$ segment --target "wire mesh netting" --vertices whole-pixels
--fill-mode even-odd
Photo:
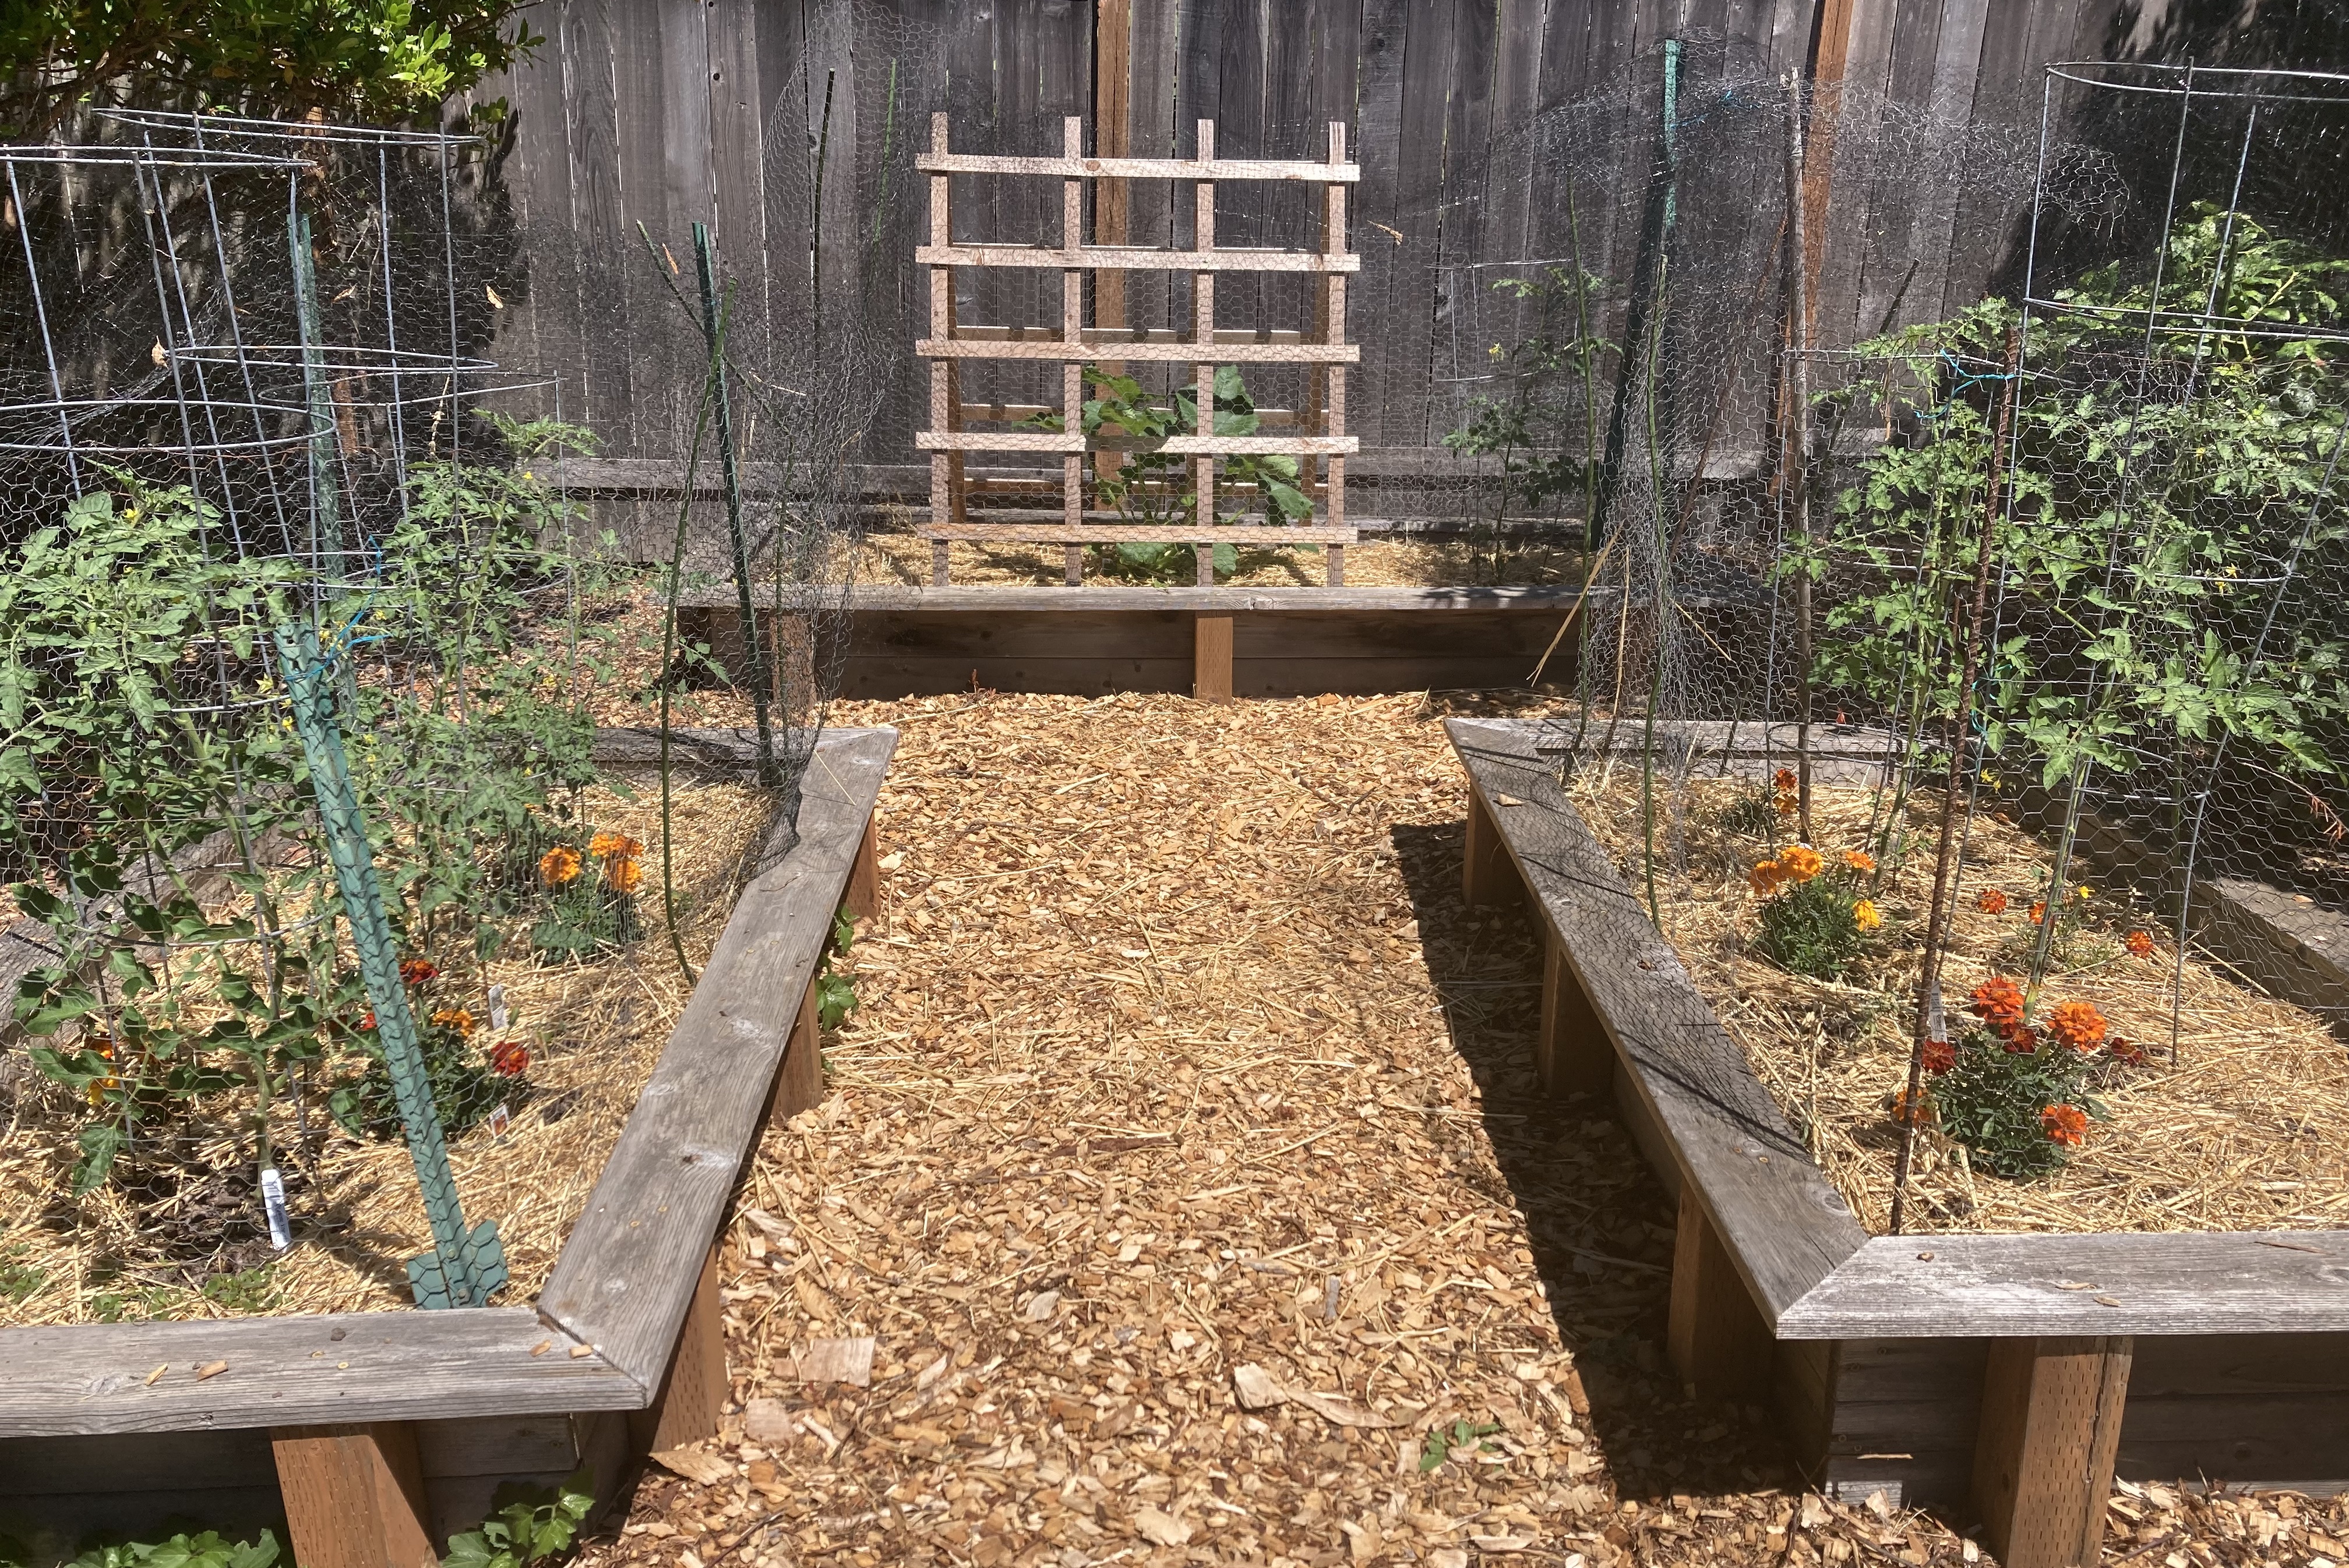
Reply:
[[[1937,126],[1889,106],[1741,81],[1680,95],[1671,57],[1623,98],[1544,129],[1560,201],[1583,222],[1579,148],[1603,168],[1646,163],[1642,195],[1586,220],[1605,242],[1454,294],[1477,312],[1455,447],[1485,465],[1458,492],[1493,522],[1545,507],[1583,521],[1589,588],[1556,656],[1574,659],[1575,699],[1545,738],[1587,791],[1633,789],[1629,867],[1652,911],[1662,875],[1687,876],[1692,813],[1756,834],[1759,953],[1798,974],[1852,974],[1894,904],[1914,1040],[1907,1082],[1882,1085],[1900,1132],[1892,1225],[1919,1127],[1949,1135],[1990,1171],[2044,1173],[2097,1110],[2077,1052],[2033,1049],[2069,1029],[2103,1061],[2176,1060],[2217,971],[2344,1022],[2340,970],[2324,949],[2349,899],[2338,784],[2349,745],[2337,605],[2343,583],[2340,196],[2300,177],[2338,145],[2343,83],[2305,75],[2064,67],[2051,72],[2044,127]],[[1930,310],[1899,291],[1870,300],[1847,235],[1803,233],[1854,202],[1894,230],[1921,211],[1974,225],[1983,260],[1969,289],[1953,271]],[[1957,915],[2005,911],[2020,924],[1966,1006],[1940,996]],[[2069,991],[2126,964],[2134,1018],[2159,1016],[2166,1038],[2128,1039]],[[2051,1065],[1997,1107],[1968,1049],[1978,1019],[2009,1058]]]
[[[0,1237],[0,1297],[35,1321],[266,1310],[285,1297],[273,1266],[297,1236],[329,1262],[301,1275],[326,1304],[364,1299],[383,1270],[422,1305],[480,1302],[508,1273],[494,1225],[467,1225],[448,1147],[469,1137],[468,1171],[538,1094],[531,1048],[583,1022],[517,1017],[507,990],[612,960],[699,915],[734,872],[674,865],[666,769],[655,830],[595,766],[595,703],[614,688],[613,645],[586,618],[626,613],[641,577],[605,558],[562,467],[596,444],[564,417],[561,377],[509,363],[514,312],[547,277],[502,199],[491,150],[469,137],[118,110],[91,119],[88,144],[0,149],[7,183],[0,308],[6,381],[0,390],[0,867],[19,916],[5,936],[16,1014],[0,1079],[16,1126]],[[848,521],[841,476],[872,405],[853,288],[835,327],[812,319],[830,284],[761,290],[755,311],[822,345],[836,397],[776,385],[744,343],[781,359],[771,330],[729,335],[743,290],[713,271],[709,295],[733,376],[719,378],[697,320],[685,392],[699,427],[731,429],[724,476],[765,463],[773,497],[747,551],[762,563],[758,642],[779,647],[775,723],[760,727],[761,799],[736,809],[745,822],[795,804],[836,665]],[[358,1221],[385,1173],[357,1169],[353,1150],[408,1144],[422,1232]],[[561,1234],[531,1232],[517,1266],[542,1275]],[[579,1096],[567,1088],[538,1109],[550,1127]],[[654,667],[664,693],[687,673],[675,659]],[[634,274],[675,284],[640,249]]]

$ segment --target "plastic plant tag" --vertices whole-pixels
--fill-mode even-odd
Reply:
[[[502,983],[490,985],[488,992],[488,1013],[490,1028],[494,1031],[502,1031],[510,1026],[510,1016],[505,988]]]
[[[263,1169],[260,1177],[267,1223],[273,1248],[282,1252],[291,1246],[292,1239],[284,1185],[280,1173],[274,1167]]]
[[[494,1138],[502,1137],[507,1130],[511,1120],[509,1106],[502,1102],[492,1109],[486,1119],[486,1124],[491,1136]]]

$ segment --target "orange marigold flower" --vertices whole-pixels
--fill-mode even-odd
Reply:
[[[1939,1075],[1953,1068],[1956,1064],[1956,1048],[1951,1041],[1928,1039],[1924,1045],[1921,1059],[1924,1070],[1929,1074]]]
[[[1797,788],[1798,779],[1793,770],[1782,768],[1776,770],[1774,779],[1774,784],[1776,789],[1783,791],[1792,791]]]
[[[1861,931],[1871,931],[1879,928],[1884,923],[1881,913],[1872,900],[1862,898],[1855,903],[1853,912],[1857,925]]]
[[[1891,1108],[1893,1119],[1897,1124],[1927,1125],[1932,1119],[1932,1111],[1928,1097],[1921,1089],[1913,1095],[1904,1088],[1894,1095]]]
[[[1773,805],[1776,812],[1783,816],[1793,816],[1799,808],[1795,797],[1789,794],[1780,794],[1774,797]]]
[[[493,1048],[491,1058],[493,1070],[502,1077],[518,1077],[527,1069],[531,1061],[530,1054],[525,1045],[517,1040],[508,1040],[501,1043]]]
[[[2147,959],[2153,956],[2155,949],[2154,939],[2149,932],[2143,930],[2131,931],[2126,939],[2126,947],[2131,954],[2140,959]]]
[[[1981,892],[1976,901],[1977,907],[1984,913],[1994,915],[2003,913],[2009,906],[2009,898],[2003,891],[1994,888],[1986,888]]]
[[[577,851],[566,845],[558,845],[544,853],[539,862],[539,870],[543,880],[550,886],[560,886],[571,882],[580,873],[582,860]]]
[[[1878,870],[1878,861],[1864,850],[1847,850],[1843,852],[1842,859],[1847,867],[1864,873],[1872,873]]]
[[[623,894],[632,894],[641,882],[643,873],[640,862],[634,859],[626,857],[616,857],[607,863],[605,875],[607,884]]]
[[[453,1028],[461,1037],[470,1038],[475,1028],[475,1020],[468,1008],[436,1010],[429,1019],[433,1025]]]
[[[406,958],[399,961],[399,975],[404,984],[411,985],[420,985],[438,976],[440,972],[436,965],[424,958]]]
[[[2036,924],[2042,922],[2045,913],[2046,906],[2044,901],[2034,901],[2030,907],[2027,917],[2030,923]]]
[[[2115,1058],[2130,1065],[2142,1065],[2147,1058],[2143,1047],[2123,1037],[2116,1035],[2107,1039],[2106,1048]]]
[[[2016,1024],[2001,1028],[2000,1034],[2003,1048],[2008,1054],[2035,1054],[2039,1041],[2037,1032],[2032,1028]]]
[[[1996,1027],[2020,1024],[2024,1007],[2024,998],[2022,989],[2010,977],[1992,975],[1976,986],[1971,995],[1971,1010]]]
[[[639,841],[629,836],[609,831],[597,831],[590,841],[589,852],[596,858],[632,857],[641,853],[643,847]]]
[[[2046,1029],[2057,1041],[2079,1050],[2092,1050],[2104,1042],[2107,1032],[2106,1022],[2094,1004],[2083,1001],[2060,1003],[2046,1016]]]
[[[1788,879],[1797,882],[1807,882],[1817,876],[1824,868],[1824,861],[1817,851],[1806,845],[1796,844],[1783,851],[1778,860],[1779,866]]]
[[[2045,1107],[2041,1113],[2042,1124],[2051,1140],[2061,1144],[2077,1146],[2085,1141],[2087,1120],[2085,1113],[2078,1107],[2066,1104]]]
[[[1785,879],[1785,874],[1779,862],[1774,860],[1765,860],[1757,863],[1749,873],[1749,882],[1755,893],[1764,898],[1775,893]]]

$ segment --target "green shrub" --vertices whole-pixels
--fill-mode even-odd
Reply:
[[[594,1506],[591,1476],[584,1467],[553,1490],[512,1482],[499,1488],[492,1501],[496,1511],[474,1531],[452,1535],[441,1568],[533,1568],[553,1562],[568,1553],[579,1527]]]
[[[1976,1029],[1951,1043],[1952,1062],[1930,1079],[1928,1100],[1944,1133],[1966,1147],[1975,1166],[2007,1180],[2024,1181],[2046,1176],[2067,1163],[2070,1146],[2050,1124],[2049,1116],[2068,1109],[2085,1119],[2106,1120],[2109,1113],[2085,1090],[2095,1059],[2085,1053],[2052,1042],[2039,1042],[2029,1051],[2017,1048],[1986,1029]]]

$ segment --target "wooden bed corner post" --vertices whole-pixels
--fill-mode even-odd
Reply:
[[[307,1568],[437,1568],[439,1554],[432,1542],[415,1431],[409,1423],[395,1422],[364,1425],[277,1429],[270,1433],[274,1461],[286,1513],[291,1556]]]
[[[1985,1543],[2005,1568],[2088,1568],[2099,1561],[2134,1346],[2128,1336],[1993,1339],[1987,1357],[1972,1476],[1972,1501],[1984,1522]]]
[[[1487,904],[1525,903],[1526,891],[1490,810],[1480,793],[1472,788],[1469,793],[1464,876],[1464,900],[1472,907]]]
[[[1702,1203],[1693,1180],[1683,1180],[1678,1212],[1669,1308],[1668,1345],[1672,1362],[1682,1381],[1701,1399],[1766,1400],[1774,1372],[1775,1341]]]
[[[821,1049],[820,1003],[816,974],[811,975],[771,1092],[767,1115],[770,1123],[779,1122],[822,1103],[824,1095]]]
[[[730,1394],[718,1274],[719,1249],[714,1242],[705,1261],[678,1341],[656,1397],[648,1408],[629,1413],[630,1438],[637,1453],[659,1453],[719,1435],[721,1408]]]
[[[1537,1084],[1543,1094],[1555,1099],[1578,1093],[1603,1094],[1611,1087],[1615,1062],[1612,1043],[1567,957],[1563,943],[1545,923],[1545,965],[1536,1054]]]
[[[878,860],[877,817],[868,817],[847,881],[843,899],[853,920],[864,921],[876,917],[883,908]]]
[[[1206,702],[1228,703],[1235,699],[1234,642],[1234,617],[1229,614],[1197,614],[1195,617],[1195,699]]]

